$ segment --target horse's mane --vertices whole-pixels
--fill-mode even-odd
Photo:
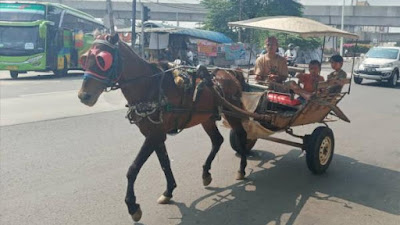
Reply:
[[[168,64],[168,62],[149,62],[141,57],[125,42],[121,40],[118,40],[118,45],[125,49],[126,50],[133,56],[137,59],[134,60],[139,60],[140,63],[146,65],[150,66],[152,70],[155,73],[159,73],[163,71],[165,71],[169,69]],[[93,34],[97,40],[98,39],[108,41],[110,36],[109,34],[103,34],[98,32],[94,32]],[[167,74],[172,73],[171,71],[168,71]]]
[[[134,55],[141,60],[141,62],[150,66],[153,70],[154,71],[158,73],[158,72],[165,71],[169,69],[168,66],[168,62],[149,62],[141,57],[135,52],[133,50],[128,44],[123,41],[119,40],[119,44],[124,46],[130,53]]]

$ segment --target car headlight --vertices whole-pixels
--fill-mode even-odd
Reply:
[[[362,64],[359,66],[359,70],[364,70],[365,68],[364,64]]]
[[[26,62],[29,63],[34,63],[39,61],[43,56],[44,55],[40,55],[35,57],[34,57],[27,60]]]
[[[393,67],[393,63],[386,63],[388,64],[381,65],[380,68],[388,68]]]

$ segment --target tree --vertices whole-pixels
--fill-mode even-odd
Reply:
[[[232,38],[233,40],[237,40],[237,30],[230,29],[227,24],[232,21],[238,21],[240,17],[239,15],[241,2],[242,1],[242,20],[265,16],[291,15],[292,16],[302,16],[302,12],[303,6],[295,0],[203,0],[201,2],[209,11],[205,24],[205,29],[221,32]],[[259,43],[263,37],[265,40],[265,32],[246,30],[242,33],[243,41],[246,42],[255,42]],[[251,32],[255,33],[250,36]]]

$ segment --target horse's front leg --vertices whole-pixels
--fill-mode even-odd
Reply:
[[[209,120],[201,124],[206,132],[209,136],[211,140],[212,144],[212,148],[210,153],[207,158],[205,163],[203,166],[203,172],[202,177],[204,186],[208,186],[211,183],[212,179],[211,175],[209,171],[211,168],[212,161],[213,161],[221,146],[224,140],[215,123],[215,120],[209,119]]]
[[[160,204],[165,204],[169,203],[172,196],[173,190],[177,187],[171,168],[170,164],[170,160],[167,152],[166,149],[165,143],[163,143],[156,149],[156,153],[166,178],[167,183],[167,187],[166,191],[162,194],[158,200],[159,205]]]
[[[129,213],[136,222],[140,220],[142,215],[142,212],[140,208],[140,205],[136,203],[136,198],[134,192],[134,184],[136,180],[138,174],[140,170],[149,157],[152,153],[159,145],[165,141],[159,138],[150,137],[146,137],[146,139],[134,161],[131,165],[128,171],[127,175],[128,183],[126,196],[125,201],[127,205]]]

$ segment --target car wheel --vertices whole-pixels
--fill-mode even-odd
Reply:
[[[355,77],[354,78],[354,82],[357,84],[361,84],[363,80],[363,78]]]
[[[395,71],[392,76],[390,80],[388,80],[388,83],[390,87],[395,87],[397,86],[397,82],[399,77],[399,72],[397,71]]]
[[[10,75],[12,79],[17,79],[18,77],[18,72],[16,71],[10,71]]]
[[[66,76],[68,72],[67,58],[65,56],[64,58],[64,68],[61,70],[54,70],[53,72],[56,77]]]

